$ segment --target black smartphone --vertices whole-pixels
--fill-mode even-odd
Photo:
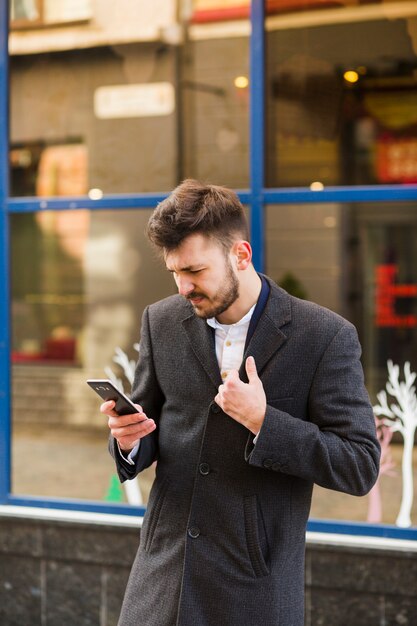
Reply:
[[[136,413],[138,412],[138,410],[130,399],[122,392],[108,379],[90,379],[86,381],[89,386],[105,401],[111,400],[115,401],[115,405],[114,409],[118,415],[124,415]]]

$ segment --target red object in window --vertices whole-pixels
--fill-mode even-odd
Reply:
[[[385,327],[408,328],[417,326],[417,316],[412,314],[408,315],[400,315],[395,312],[395,303],[398,298],[413,298],[417,296],[417,285],[413,284],[398,285],[394,282],[399,268],[394,264],[386,265],[378,265],[375,269],[375,282],[376,286],[375,295],[375,323],[377,327]]]
[[[218,7],[196,9],[193,14],[192,19],[192,23],[202,23],[244,19],[248,19],[250,14],[250,1],[244,2],[240,5],[234,6],[226,6],[219,0]],[[346,0],[267,0],[266,7],[266,14],[288,13],[302,11],[313,10],[323,8],[332,8],[346,6]]]
[[[376,169],[379,182],[384,183],[396,183],[411,184],[417,182],[417,137],[405,137],[399,138],[388,136],[383,136],[377,141],[376,148]]]
[[[48,338],[46,341],[46,346],[44,359],[49,360],[57,360],[74,361],[75,359],[76,344],[75,339],[71,338],[62,339],[52,338]]]

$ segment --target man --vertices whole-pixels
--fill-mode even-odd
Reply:
[[[228,189],[187,180],[156,208],[148,223],[148,237],[162,251],[167,269],[173,274],[179,293],[148,307],[143,314],[140,351],[132,393],[139,413],[119,418],[113,411],[114,402],[103,403],[101,410],[109,416],[111,447],[121,481],[128,480],[157,460],[157,472],[141,533],[140,546],[128,583],[119,624],[125,626],[302,626],[303,616],[305,530],[314,484],[356,495],[366,495],[378,476],[379,451],[372,410],[364,387],[359,344],[354,327],[341,317],[317,305],[293,298],[253,268],[245,214],[237,196]]]

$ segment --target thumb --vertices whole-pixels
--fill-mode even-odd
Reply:
[[[255,357],[249,356],[246,360],[245,366],[247,375],[248,377],[249,383],[257,382],[259,379],[257,372],[256,364],[254,358]]]

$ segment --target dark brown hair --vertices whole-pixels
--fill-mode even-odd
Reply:
[[[236,237],[248,240],[249,236],[248,226],[243,206],[234,192],[224,187],[212,185],[206,185],[192,179],[187,179],[174,189],[170,195],[158,205],[149,220],[147,227],[147,235],[150,241],[157,247],[165,251],[177,248],[185,238],[192,234],[199,233],[215,238],[225,249],[229,250]]]

